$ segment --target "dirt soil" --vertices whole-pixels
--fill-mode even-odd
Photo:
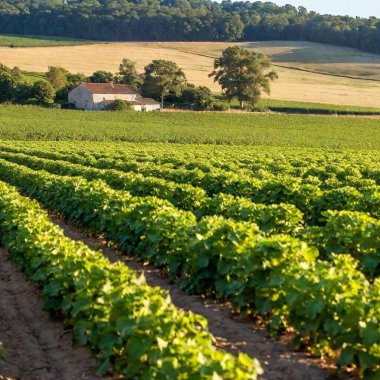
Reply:
[[[16,265],[7,258],[7,253],[4,249],[0,249],[0,340],[3,344],[5,352],[5,361],[0,364],[0,380],[92,380],[100,380],[96,373],[96,362],[87,349],[73,347],[71,330],[66,330],[62,321],[55,321],[43,309],[43,302],[40,289],[36,286],[26,281],[24,275]]]
[[[113,262],[121,260],[129,267],[138,272],[144,272],[148,284],[152,286],[158,286],[169,291],[174,304],[181,309],[190,310],[207,318],[210,332],[216,337],[218,346],[232,353],[244,352],[252,357],[256,357],[264,367],[265,373],[259,380],[296,380],[353,379],[357,378],[348,374],[337,374],[335,369],[332,365],[310,356],[304,352],[296,352],[289,342],[291,337],[284,337],[280,340],[274,341],[263,328],[252,321],[243,321],[236,318],[231,312],[228,304],[222,304],[204,297],[192,296],[188,295],[177,286],[161,276],[159,271],[151,266],[144,265],[135,259],[120,253],[111,247],[104,240],[85,235],[80,229],[68,224],[59,217],[51,215],[52,221],[57,224],[65,231],[65,235],[74,240],[83,242],[94,249],[99,249]]]

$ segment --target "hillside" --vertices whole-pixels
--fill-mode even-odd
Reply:
[[[380,79],[380,56],[346,48],[339,48],[326,45],[303,42],[275,42],[240,43],[243,47],[253,48],[268,54],[276,66],[280,79],[273,84],[271,97],[275,99],[376,107],[380,106],[380,82],[375,81]],[[11,66],[18,66],[24,70],[34,72],[45,72],[49,65],[61,66],[73,72],[81,72],[88,74],[100,69],[115,72],[123,58],[129,58],[136,62],[140,71],[153,59],[161,58],[174,61],[185,70],[188,80],[199,85],[205,85],[216,91],[221,90],[208,76],[212,68],[214,58],[218,56],[223,49],[233,43],[209,42],[142,42],[140,43],[114,43],[53,47],[20,48],[16,49],[0,47],[1,63]],[[326,75],[320,73],[330,73],[335,75]],[[349,78],[351,75],[360,79]],[[301,71],[309,70],[314,72]]]
[[[293,68],[309,70],[320,73],[324,73],[342,76],[348,76],[363,79],[371,79],[380,80],[380,55],[363,52],[355,49],[338,47],[331,45],[301,41],[268,41],[262,42],[251,42],[239,43],[239,45],[249,49],[254,49],[268,55],[274,64]],[[221,49],[225,47],[225,43],[212,43],[214,44],[198,43],[180,43],[178,42],[174,44],[168,43],[161,43],[159,46],[173,48],[183,51],[214,57],[219,55]]]
[[[58,46],[77,45],[84,44],[88,44],[91,42],[82,40],[61,37],[47,36],[21,35],[0,35],[0,46],[10,47],[14,48],[19,47],[37,47]]]
[[[365,51],[380,53],[379,39],[380,35],[380,19],[375,17],[365,18],[319,14],[302,6],[298,7],[290,5],[279,6],[270,1],[238,1],[184,0],[179,1],[163,0],[130,1],[126,0],[110,1],[96,1],[90,2],[82,0],[58,1],[35,1],[27,0],[19,2],[12,0],[0,0],[0,33],[39,35],[51,35],[89,40],[116,41],[226,41],[278,40],[289,41],[295,40],[326,43],[359,49]]]

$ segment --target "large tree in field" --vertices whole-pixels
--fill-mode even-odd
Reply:
[[[270,82],[278,77],[277,72],[270,70],[271,64],[268,58],[264,55],[260,53],[256,53],[240,47],[239,46],[229,47],[222,52],[222,56],[216,59],[214,63],[214,70],[209,76],[214,78],[214,81],[219,83],[228,100],[235,98],[239,100],[241,108],[244,108],[244,102],[248,102],[252,105],[259,101],[262,91],[270,95]]]
[[[134,62],[128,59],[123,59],[123,60],[119,66],[119,82],[127,85],[132,88],[136,90],[139,88],[142,82],[142,78],[137,71],[136,67]]]
[[[163,107],[165,95],[173,94],[178,95],[186,83],[186,77],[183,71],[173,62],[165,60],[153,60],[150,64],[145,67],[144,80],[141,89],[144,95],[160,98],[162,107]]]

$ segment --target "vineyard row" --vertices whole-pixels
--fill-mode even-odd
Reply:
[[[90,181],[76,177],[64,177],[36,171],[0,160],[1,178],[17,186],[24,192],[37,198],[48,208],[64,215],[69,219],[88,230],[104,236],[122,250],[165,268],[171,278],[176,279],[188,290],[194,293],[207,293],[230,300],[236,311],[244,311],[260,317],[267,322],[270,329],[280,332],[285,328],[292,327],[297,331],[299,345],[308,344],[313,353],[333,355],[338,354],[338,365],[358,364],[361,374],[378,376],[380,372],[380,356],[377,351],[380,346],[380,335],[378,331],[380,282],[377,278],[371,284],[357,268],[358,262],[348,254],[330,254],[330,261],[317,260],[318,250],[297,239],[283,235],[264,236],[255,224],[228,220],[215,216],[206,217],[198,222],[192,213],[176,209],[169,202],[151,197],[132,197],[125,192],[114,190],[101,181]]]
[[[167,292],[156,287],[151,287],[146,284],[144,277],[129,269],[121,262],[112,264],[99,252],[89,249],[85,244],[72,241],[64,236],[63,231],[52,223],[46,214],[37,203],[19,195],[16,190],[5,183],[0,181],[0,239],[16,262],[22,266],[30,280],[37,283],[43,288],[44,304],[47,309],[64,315],[67,323],[72,325],[75,338],[78,343],[90,347],[100,362],[99,372],[103,374],[110,370],[122,375],[126,379],[150,379],[155,378],[176,379],[211,379],[220,378],[234,380],[255,380],[262,371],[259,363],[244,354],[240,354],[237,358],[214,347],[214,339],[207,330],[207,322],[203,317],[177,309],[172,303]]]

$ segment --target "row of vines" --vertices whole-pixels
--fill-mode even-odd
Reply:
[[[183,151],[165,146],[152,144],[143,146],[98,144],[86,148],[80,144],[62,143],[57,148],[47,143],[0,144],[0,179],[16,187],[27,196],[35,198],[47,208],[60,214],[87,231],[103,236],[122,251],[162,268],[169,277],[191,293],[203,294],[229,301],[237,313],[247,314],[264,322],[274,335],[290,330],[295,332],[298,347],[307,346],[313,354],[334,357],[340,366],[358,366],[360,375],[368,379],[376,379],[380,374],[380,279],[380,238],[379,205],[380,201],[379,170],[380,157],[377,153],[313,151],[301,150],[290,152],[277,148],[249,148],[183,147]]]
[[[38,203],[22,196],[15,189],[4,182],[0,182],[0,237],[2,245],[7,248],[11,256],[24,270],[29,279],[42,287],[46,310],[63,315],[67,323],[73,326],[73,332],[77,343],[89,346],[100,362],[99,372],[103,374],[109,371],[122,375],[126,379],[242,379],[255,379],[262,371],[258,362],[243,354],[236,357],[215,348],[214,339],[207,330],[207,320],[190,312],[181,311],[173,305],[167,292],[147,285],[143,276],[139,275],[120,262],[112,264],[99,252],[92,250],[82,243],[75,242],[65,237],[63,231],[51,222],[46,212],[42,210]]]

